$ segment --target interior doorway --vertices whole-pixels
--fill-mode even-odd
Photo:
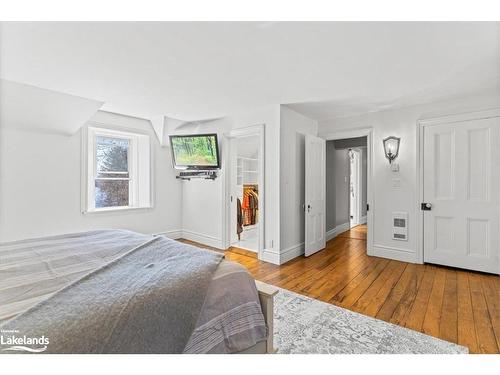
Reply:
[[[234,130],[226,136],[228,152],[227,156],[228,174],[226,181],[226,187],[228,203],[226,213],[226,248],[233,247],[256,253],[260,258],[264,241],[263,237],[264,229],[264,169],[263,130],[261,126]]]
[[[349,231],[355,239],[366,239],[368,230],[367,226],[368,206],[368,154],[367,150],[368,142],[368,135],[358,137],[342,138],[331,140],[327,140],[326,145],[326,241],[330,240]]]

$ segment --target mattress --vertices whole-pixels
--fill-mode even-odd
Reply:
[[[64,289],[70,288],[88,275],[122,257],[131,250],[151,240],[151,236],[144,235],[124,230],[102,230],[12,242],[0,244],[0,325],[13,321],[17,318],[35,310],[41,304],[49,302]],[[243,266],[223,259],[212,274],[195,326],[183,351],[187,353],[233,353],[242,351],[266,339],[266,329],[254,281]],[[164,238],[163,241],[180,252],[201,251],[189,245]]]

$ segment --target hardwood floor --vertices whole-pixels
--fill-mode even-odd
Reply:
[[[366,256],[366,226],[358,226],[328,242],[325,249],[307,258],[300,257],[280,266],[260,261],[243,253],[229,250],[225,252],[227,259],[235,261],[245,266],[256,279],[274,285],[354,311],[456,343],[467,346],[471,353],[500,353],[500,276],[491,275],[432,265],[420,265]]]

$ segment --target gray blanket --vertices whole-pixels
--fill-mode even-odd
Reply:
[[[133,243],[134,247],[123,255],[56,292],[49,298],[41,291],[46,298],[26,311],[3,323],[0,327],[5,333],[17,331],[17,336],[36,337],[46,336],[49,340],[46,352],[53,353],[182,353],[194,330],[213,275],[222,259],[223,254],[187,247],[162,237],[144,239],[135,236],[132,242],[128,238],[128,244]],[[20,255],[13,252],[3,251],[2,256],[12,259]],[[66,270],[67,275],[84,271],[79,261],[80,269]],[[56,265],[66,259],[54,257],[51,261]],[[91,266],[96,260],[89,256],[88,262]],[[45,261],[45,265],[50,273],[51,263]],[[30,267],[29,261],[19,267]],[[14,272],[11,267],[6,267],[7,272]],[[23,280],[18,280],[19,287],[22,288]],[[43,271],[34,269],[32,275]],[[41,287],[50,289],[50,284]],[[52,243],[49,252],[55,247]]]

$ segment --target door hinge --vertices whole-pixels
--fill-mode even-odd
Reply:
[[[366,210],[369,211],[369,204],[366,205]]]
[[[423,202],[425,203],[421,203],[421,210],[426,211],[430,211],[432,209],[432,205],[431,203],[427,203]]]

